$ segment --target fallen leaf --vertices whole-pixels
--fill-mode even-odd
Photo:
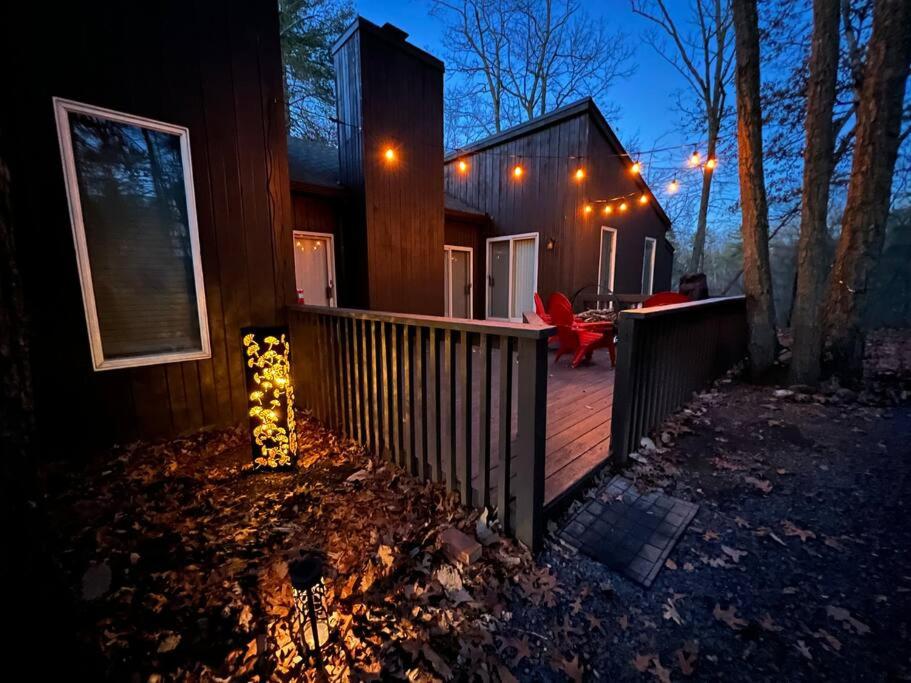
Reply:
[[[722,551],[732,559],[734,563],[739,563],[740,559],[748,554],[747,551],[744,551],[732,548],[728,546],[722,545],[721,547]]]
[[[82,579],[82,600],[94,600],[106,594],[110,588],[112,577],[111,569],[105,561],[101,563],[91,566],[84,573]]]
[[[677,565],[672,559],[668,558],[665,562],[665,567],[670,570],[675,570],[677,569]]]
[[[682,625],[683,621],[676,607],[675,601],[671,598],[668,598],[663,606],[663,618],[666,620],[673,620],[677,625]]]
[[[859,635],[864,635],[870,632],[870,627],[853,617],[847,609],[829,605],[826,609],[828,615],[837,621],[842,622],[843,627],[847,630],[852,630]]]
[[[788,520],[783,520],[781,523],[786,536],[796,536],[800,538],[801,542],[805,542],[809,539],[815,539],[816,535],[813,531],[801,529]]]
[[[801,655],[807,659],[812,661],[813,659],[812,654],[809,649],[804,640],[797,640],[796,646]]]
[[[813,634],[814,636],[825,640],[831,649],[837,652],[841,650],[842,644],[837,638],[825,630],[821,629]]]
[[[683,675],[688,676],[692,675],[695,669],[695,665],[698,657],[698,642],[690,640],[685,642],[682,648],[677,649],[674,653],[679,667]]]
[[[165,653],[173,651],[178,646],[181,641],[181,635],[176,633],[169,633],[159,644],[157,651],[159,653]]]
[[[734,630],[739,630],[747,626],[748,622],[736,616],[736,609],[732,604],[728,609],[724,610],[720,609],[720,604],[716,603],[713,612],[713,616],[718,620],[724,623]]]
[[[758,623],[759,623],[760,627],[767,631],[772,632],[778,632],[782,631],[782,628],[776,625],[773,619],[770,614],[767,613],[761,617]]]
[[[653,659],[658,656],[654,654],[640,654],[642,653],[636,655],[632,661],[633,667],[638,671],[643,673],[647,671],[649,668]]]
[[[771,483],[767,480],[760,479],[752,476],[747,476],[743,478],[746,483],[750,484],[759,490],[766,494],[770,493],[773,487]]]
[[[703,541],[711,541],[719,539],[719,534],[713,530],[706,530],[703,535]]]

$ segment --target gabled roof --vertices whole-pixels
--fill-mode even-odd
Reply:
[[[529,135],[577,116],[586,115],[590,117],[598,129],[618,155],[630,157],[592,98],[587,97],[577,102],[570,104],[485,138],[445,155],[444,163],[449,164],[468,154],[477,153]],[[635,180],[640,190],[652,196],[651,205],[669,228],[671,221],[644,180],[640,176]]]

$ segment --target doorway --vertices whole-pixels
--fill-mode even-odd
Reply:
[[[524,312],[533,310],[534,304],[533,296],[537,288],[538,264],[538,233],[527,233],[510,236],[487,239],[487,281],[486,318],[493,320],[522,322]]]
[[[335,278],[334,240],[332,234],[301,231],[293,231],[295,276],[298,303],[321,306],[337,306]]]
[[[444,245],[444,315],[448,317],[461,318],[473,318],[473,248],[467,247]]]

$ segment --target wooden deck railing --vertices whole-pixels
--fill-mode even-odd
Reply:
[[[446,483],[450,490],[458,491],[463,505],[495,506],[503,528],[535,550],[539,547],[543,530],[547,381],[547,339],[554,329],[535,320],[530,324],[497,323],[438,317],[299,305],[289,309],[296,405],[310,409],[317,418],[409,471],[414,476]]]
[[[700,389],[746,356],[747,336],[745,297],[715,298],[715,299],[620,312],[618,320],[618,350],[612,420],[613,431],[612,438],[613,457],[616,463],[623,464],[631,451],[637,450],[641,438]]]

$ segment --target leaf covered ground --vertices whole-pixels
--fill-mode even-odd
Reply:
[[[412,680],[903,680],[911,677],[911,528],[908,524],[911,417],[906,384],[881,382],[872,393],[756,387],[726,380],[704,394],[652,435],[625,472],[643,490],[658,488],[701,505],[699,513],[649,591],[551,540],[537,558],[489,529],[477,512],[464,511],[440,486],[419,483],[305,418],[300,423],[303,456],[294,471],[264,474],[251,472],[248,436],[241,430],[210,432],[168,442],[128,446],[96,466],[51,470],[47,481],[51,538],[72,600],[72,626],[97,680],[301,680],[313,675],[298,654],[288,612],[292,601],[284,564],[301,547],[327,552],[329,606],[338,624],[326,674],[333,680],[407,679]],[[449,560],[441,548],[440,533],[454,526],[483,542],[483,557],[467,567]],[[908,377],[907,339],[895,338],[878,373]],[[584,495],[600,496],[609,474]]]

